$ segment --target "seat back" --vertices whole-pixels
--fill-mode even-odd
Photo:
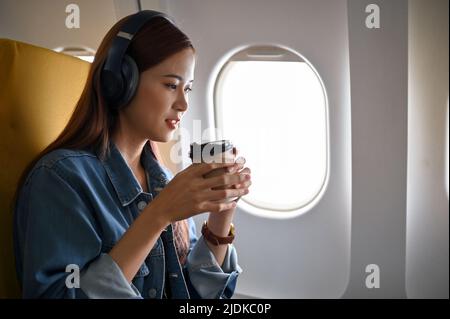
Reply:
[[[13,220],[12,201],[20,175],[31,160],[58,136],[68,121],[81,94],[90,68],[90,64],[77,58],[32,45],[7,39],[0,39],[0,218],[0,298],[16,298],[21,296],[15,270],[15,261],[13,249]]]

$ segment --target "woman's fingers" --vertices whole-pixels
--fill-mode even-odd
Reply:
[[[241,183],[250,180],[250,175],[241,173],[230,174],[225,173],[220,175],[212,177],[205,178],[201,183],[201,187],[204,188],[213,188],[223,186],[231,185]]]
[[[231,167],[235,164],[232,162],[225,162],[223,163],[200,163],[196,164],[192,168],[197,176],[202,176],[208,173],[213,170],[220,168],[226,168]]]
[[[240,171],[244,166],[246,162],[245,158],[244,157],[240,157],[236,159],[235,164],[234,166],[230,167],[228,167],[228,172],[232,173]]]
[[[246,174],[251,176],[251,172],[250,168],[247,167],[238,172],[241,174]],[[235,188],[239,188],[243,187],[243,185],[247,185],[245,184],[235,184],[231,187]],[[244,187],[247,187],[252,184],[251,183],[250,181],[250,184],[248,184],[249,185]],[[249,179],[251,180],[251,178]]]
[[[235,163],[242,164],[243,166],[246,162],[246,159],[243,157],[238,157],[237,159],[236,157]]]
[[[249,181],[242,183],[233,185],[233,188],[237,189],[246,188],[250,187],[252,183],[251,181]]]
[[[239,172],[239,173],[250,174],[251,174],[251,172],[250,168],[247,167],[245,168],[240,171]]]
[[[244,188],[240,189],[233,189],[213,190],[205,191],[202,195],[202,199],[208,201],[215,201],[222,200],[230,198],[243,196],[247,194],[249,192],[247,188]]]

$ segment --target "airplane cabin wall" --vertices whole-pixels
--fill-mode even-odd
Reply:
[[[352,241],[351,279],[344,298],[405,298],[404,278],[405,266],[406,208],[407,119],[407,0],[380,0],[376,2],[380,9],[380,29],[370,29],[366,27],[366,6],[375,2],[368,0],[348,0],[350,56],[352,137]],[[365,269],[372,264],[379,268],[380,288],[367,288],[366,279],[374,270]]]
[[[18,1],[10,0],[2,0],[0,3],[0,37],[5,38],[9,38],[47,48],[52,50],[58,47],[69,45],[84,45],[96,51],[103,37],[112,25],[122,17],[137,11],[138,7],[137,1],[117,0],[99,0],[91,1],[87,0],[67,1],[42,0],[38,1],[30,0],[22,0]],[[80,28],[74,28],[70,29],[65,27],[65,21],[68,14],[65,11],[66,6],[72,3],[76,3],[80,9]]]
[[[449,0],[411,0],[409,4],[409,118],[407,222],[406,265],[406,291],[408,298],[449,298],[449,218],[448,169],[448,141],[445,136],[448,129],[449,67]]]

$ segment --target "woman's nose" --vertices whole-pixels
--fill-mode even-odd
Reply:
[[[175,105],[177,109],[182,111],[186,111],[188,107],[188,100],[187,96],[184,95],[186,94],[181,94],[181,95],[176,102],[176,105]]]

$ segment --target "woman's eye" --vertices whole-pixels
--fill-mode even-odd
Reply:
[[[176,90],[177,86],[178,85],[170,84],[166,84],[166,86],[172,89]]]
[[[173,84],[167,84],[165,85],[171,89],[175,90],[177,89],[177,85]],[[188,92],[191,91],[193,90],[191,88],[187,88],[184,90]]]

